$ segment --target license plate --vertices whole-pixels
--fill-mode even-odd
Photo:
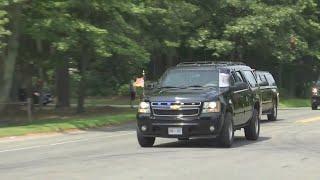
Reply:
[[[178,127],[178,128],[173,127],[169,127],[168,130],[168,134],[171,135],[182,135],[182,128]]]

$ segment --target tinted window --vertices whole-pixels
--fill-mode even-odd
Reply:
[[[255,87],[257,86],[257,82],[255,77],[253,73],[250,71],[242,71],[242,73],[247,81],[250,85],[251,87]]]
[[[235,81],[238,82],[243,82],[243,79],[240,73],[241,72],[237,72],[233,74],[234,76]]]
[[[257,82],[260,83],[262,82],[262,79],[260,78],[261,74],[260,73],[256,73]]]
[[[160,83],[162,87],[163,86],[186,87],[189,86],[218,86],[219,82],[219,72],[216,70],[209,70],[189,69],[172,69],[167,72],[163,77]]]
[[[270,86],[276,86],[275,80],[274,79],[272,75],[271,74],[267,74],[265,75]]]
[[[266,75],[261,74],[257,76],[259,77],[258,78],[257,77],[258,83],[267,82],[268,82],[265,76]]]

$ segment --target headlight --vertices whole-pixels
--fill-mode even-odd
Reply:
[[[217,102],[204,102],[203,107],[203,108],[202,112],[205,113],[216,112],[220,112],[221,106],[219,101],[215,101]]]
[[[312,92],[313,94],[317,94],[318,93],[318,89],[316,88],[312,88]]]
[[[140,102],[138,112],[141,113],[150,113],[150,104],[147,102]]]

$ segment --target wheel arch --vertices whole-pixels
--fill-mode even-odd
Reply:
[[[221,113],[220,120],[218,124],[218,129],[219,135],[221,131],[223,126],[224,126],[225,122],[225,118],[227,114],[227,113],[231,113],[232,117],[233,120],[234,110],[234,109],[231,99],[220,99],[221,103]]]
[[[259,118],[261,119],[262,112],[262,108],[261,103],[260,101],[255,101],[257,102],[254,102],[253,110],[257,110],[259,114]]]

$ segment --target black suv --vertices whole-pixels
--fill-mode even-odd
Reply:
[[[190,62],[179,64],[175,67],[171,68],[167,70],[154,88],[146,93],[144,100],[140,103],[137,115],[137,136],[139,144],[143,147],[148,147],[153,146],[156,137],[176,138],[186,140],[192,137],[200,137],[208,138],[217,137],[220,145],[228,148],[232,145],[234,137],[234,131],[244,128],[247,140],[258,140],[260,129],[260,106],[259,87],[256,78],[252,69],[242,63],[228,62]]]
[[[320,92],[319,94],[320,86],[320,79],[313,85],[312,89],[311,104],[312,110],[317,110],[317,109],[320,104]]]
[[[258,82],[260,86],[261,98],[261,104],[262,114],[267,115],[268,119],[269,120],[273,121],[277,120],[277,115],[279,99],[279,92],[277,86],[273,77],[271,73],[264,71],[255,71],[256,73]]]

